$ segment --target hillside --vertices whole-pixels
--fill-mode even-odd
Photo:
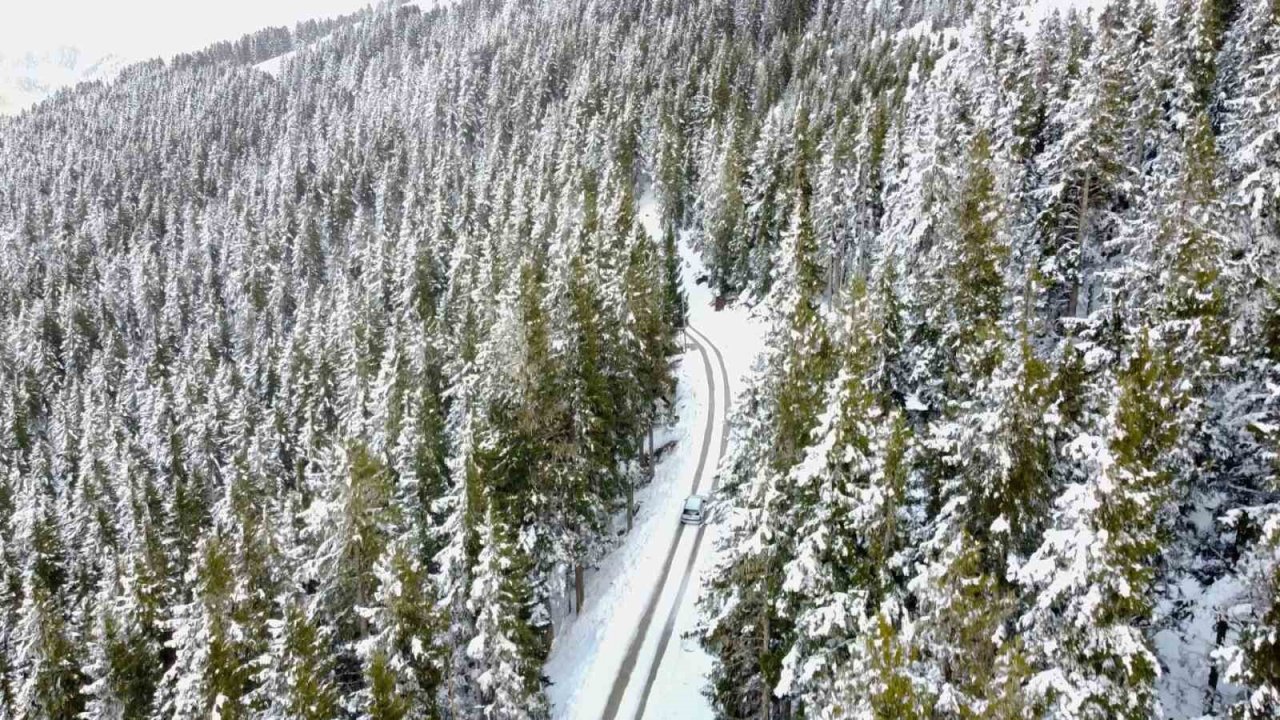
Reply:
[[[127,63],[124,59],[114,55],[94,56],[85,54],[74,48],[63,47],[51,52],[41,53],[30,52],[10,57],[0,54],[0,115],[14,114],[49,96],[55,90],[85,81],[113,79]]]
[[[615,685],[614,710],[670,714],[673,700],[704,687],[708,711],[725,718],[1269,718],[1280,711],[1280,8],[1273,0],[1114,0],[1108,3],[803,0],[467,0],[387,4],[348,17],[261,32],[60,92],[0,125],[0,718],[528,718],[589,716]],[[715,487],[705,550],[660,518],[692,488]],[[637,687],[586,665],[633,657]],[[678,454],[657,459],[649,438],[670,433]],[[666,546],[674,582],[648,580]],[[685,353],[686,328],[707,360]],[[632,630],[647,601],[659,614]],[[713,429],[727,454],[716,470]]]

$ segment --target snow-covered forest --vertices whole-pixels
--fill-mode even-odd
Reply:
[[[678,245],[702,252],[713,289],[729,302],[758,304],[773,328],[738,408],[711,515],[724,527],[698,638],[717,660],[706,692],[726,719],[1280,717],[1280,5],[1274,0],[1116,0],[1088,9],[1012,0],[462,0],[445,5],[394,2],[334,21],[279,28],[77,86],[0,123],[0,720],[140,718],[540,719],[550,714],[543,667],[565,608],[583,604],[581,573],[615,546],[650,471],[648,429],[667,420],[684,304]],[[642,198],[663,214],[657,238],[636,220]]]

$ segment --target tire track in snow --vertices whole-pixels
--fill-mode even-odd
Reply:
[[[661,662],[669,645],[682,601],[689,584],[706,529],[705,521],[698,528],[692,551],[687,562],[671,612],[664,624],[655,656],[644,685],[635,718],[637,720],[643,719],[649,697],[661,666]],[[716,470],[726,451],[728,439],[728,424],[731,396],[729,390],[727,373],[721,352],[707,337],[690,326],[690,330],[697,335],[711,347],[717,358],[721,375],[721,381],[723,392],[723,409],[721,429],[721,437],[716,464],[713,470],[710,492],[714,493],[718,484],[718,474]],[[714,396],[711,401],[714,408]]]
[[[606,720],[615,720],[645,639],[663,593],[685,525],[681,522],[674,535],[660,575],[654,587],[644,613],[625,654],[612,688],[602,717]],[[705,466],[714,427],[716,395],[716,386],[712,365],[705,345],[695,337],[694,341],[702,357],[709,390],[707,420],[701,449],[693,480],[691,492],[696,492]],[[661,659],[659,654],[654,660],[655,664]],[[689,330],[698,335],[696,330],[689,326]],[[719,355],[718,349],[714,351]]]

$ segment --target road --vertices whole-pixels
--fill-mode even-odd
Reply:
[[[633,717],[637,720],[642,718],[661,664],[673,635],[677,613],[688,590],[706,530],[706,525],[694,527],[680,524],[676,532],[637,629],[631,639],[610,693],[603,717],[607,720],[615,720],[624,708],[635,707]],[[728,376],[721,351],[704,335],[690,325],[688,334],[698,349],[703,360],[709,387],[707,420],[698,462],[691,484],[690,494],[714,492],[716,486],[716,469],[726,450],[728,439],[728,420],[731,395],[728,386]],[[718,425],[718,441],[715,459],[708,470],[707,457]],[[642,657],[651,659],[641,682],[635,672]],[[665,620],[660,628],[653,632],[653,622],[660,608],[665,609]],[[713,371],[708,349],[716,356],[717,373]],[[672,567],[683,568],[677,577],[672,577]],[[710,475],[709,481],[704,484],[704,475]],[[717,389],[722,402],[717,404]],[[652,653],[642,652],[652,646]]]

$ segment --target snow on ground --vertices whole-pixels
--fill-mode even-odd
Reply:
[[[284,63],[295,55],[297,51],[292,50],[257,64],[253,67],[256,69],[278,78],[282,71]]]
[[[300,47],[256,64],[254,68],[275,77],[279,78],[286,62],[296,55]],[[457,0],[410,0],[402,5],[406,7],[416,7],[424,13],[449,6]],[[326,35],[312,41],[303,47],[308,47],[324,40],[330,36]]]
[[[1243,592],[1239,578],[1233,575],[1224,576],[1206,587],[1188,574],[1170,588],[1169,597],[1162,599],[1156,612],[1158,617],[1172,616],[1178,620],[1178,627],[1162,629],[1154,636],[1154,647],[1164,669],[1156,682],[1162,705],[1169,719],[1196,718],[1217,709],[1207,705],[1211,668],[1215,665],[1210,653],[1219,645],[1216,624],[1230,615],[1232,606],[1239,602]],[[1220,693],[1233,694],[1233,689],[1221,682],[1216,690]]]
[[[693,634],[698,624],[697,603],[702,594],[704,583],[716,566],[716,545],[724,526],[714,518],[707,525],[689,587],[677,609],[674,637],[664,653],[644,717],[665,720],[678,720],[715,717],[705,694],[712,661]],[[724,362],[730,396],[736,399],[764,343],[766,326],[763,316],[739,302],[718,312],[714,308],[714,293],[707,284],[697,284],[695,279],[706,272],[701,260],[687,243],[682,243],[685,283],[689,301],[689,322],[719,349]],[[658,235],[657,209],[650,203],[641,203],[639,218],[652,235]],[[677,554],[677,562],[688,555],[682,552]],[[679,579],[673,571],[672,584],[677,584]]]
[[[619,668],[637,629],[674,537],[683,500],[690,493],[709,412],[707,379],[701,354],[690,344],[677,363],[676,423],[657,432],[657,445],[674,440],[677,446],[656,466],[654,482],[637,492],[638,513],[633,531],[586,576],[584,614],[561,619],[544,673],[554,682],[548,689],[554,718],[600,718]],[[720,529],[714,521],[707,525],[690,582],[677,608],[675,602],[697,533],[683,533],[656,611],[618,712],[618,718],[634,717],[645,680],[650,675],[662,629],[675,611],[675,633],[664,653],[644,717],[676,720],[713,717],[704,691],[712,660],[688,633],[697,625],[696,605],[704,579],[715,563],[714,545]],[[684,280],[690,307],[690,323],[721,350],[730,392],[736,396],[764,340],[764,323],[742,304],[715,311],[711,289],[695,282],[705,268],[688,247],[682,248]],[[724,427],[718,413],[713,417],[711,448],[698,492],[708,492]],[[659,237],[658,209],[650,196],[640,201],[639,219],[652,236]],[[711,352],[712,373],[716,380],[716,404],[722,406],[724,394],[717,357]]]
[[[61,88],[92,80],[112,81],[130,61],[118,55],[91,55],[73,47],[61,47],[47,52],[25,52],[10,56],[0,54],[0,115],[17,113],[34,105]]]
[[[260,64],[253,65],[253,68],[258,69],[272,77],[280,77],[280,70],[284,70],[284,61],[299,53],[297,50],[289,50],[288,53],[277,55],[269,60],[262,60]]]
[[[658,463],[652,483],[636,492],[638,511],[632,532],[586,576],[584,613],[561,620],[545,671],[554,683],[547,689],[555,718],[600,718],[616,674],[639,622],[678,525],[679,510],[689,491],[706,423],[708,389],[703,363],[697,350],[691,347],[679,359],[677,368],[676,421],[672,427],[658,429],[654,443],[659,446],[674,440],[677,446]]]

